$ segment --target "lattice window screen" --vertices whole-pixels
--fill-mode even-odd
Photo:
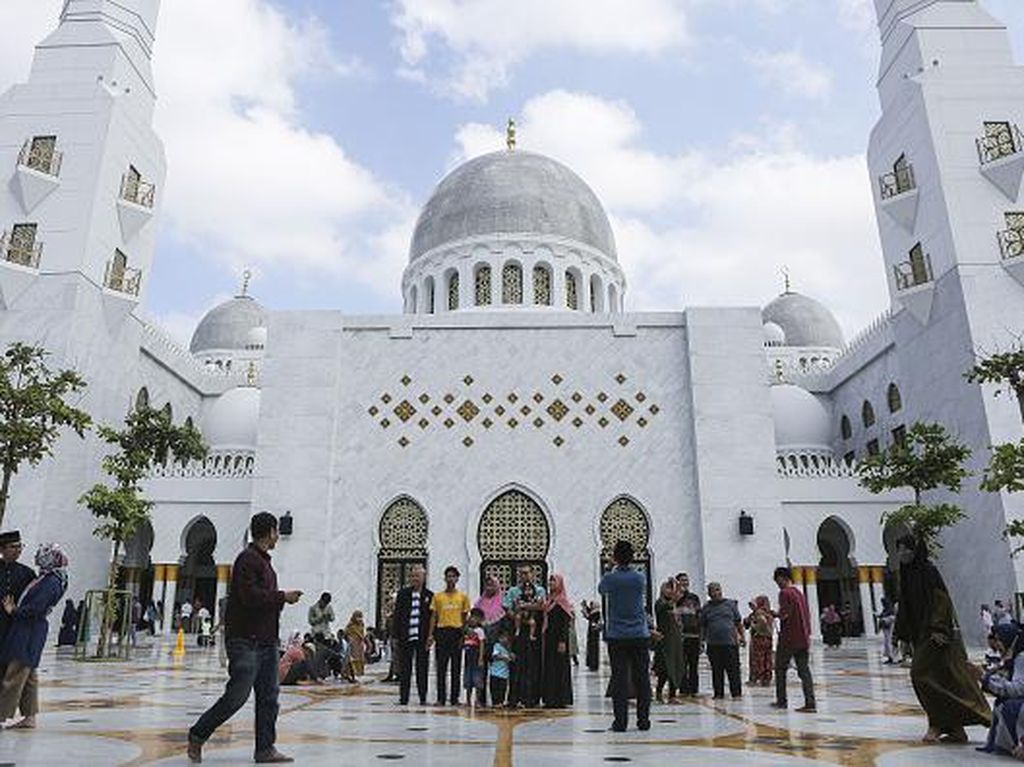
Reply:
[[[502,281],[502,303],[507,304],[523,304],[523,275],[521,265],[510,263],[503,266]]]
[[[488,306],[492,304],[491,267],[486,264],[478,268],[475,278],[475,304],[478,306]]]
[[[534,300],[534,304],[549,306],[552,304],[551,286],[551,273],[549,269],[543,266],[535,266],[533,270]]]

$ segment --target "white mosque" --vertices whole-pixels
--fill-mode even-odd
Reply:
[[[870,142],[869,163],[892,305],[867,329],[848,341],[825,305],[788,289],[766,307],[691,308],[662,314],[632,310],[611,227],[599,199],[573,171],[551,158],[510,148],[470,160],[443,179],[421,210],[401,287],[403,314],[358,317],[339,311],[267,311],[248,291],[209,312],[184,350],[144,315],[166,167],[151,121],[156,95],[150,64],[160,0],[66,0],[58,28],[38,46],[29,79],[0,96],[0,232],[0,344],[19,339],[46,346],[56,364],[77,367],[90,382],[84,405],[98,421],[116,423],[141,400],[200,426],[213,451],[203,464],[160,471],[146,484],[156,512],[126,554],[127,583],[170,608],[197,595],[209,604],[222,594],[252,512],[267,509],[287,521],[274,560],[283,583],[314,596],[329,589],[342,613],[360,607],[380,621],[410,564],[426,563],[432,582],[449,563],[458,565],[471,592],[486,572],[507,580],[521,562],[564,573],[575,597],[592,597],[605,550],[622,536],[634,541],[651,584],[685,569],[699,586],[716,579],[740,600],[770,590],[772,568],[790,562],[813,606],[849,605],[861,631],[874,634],[892,535],[883,535],[879,516],[909,497],[869,495],[851,468],[861,456],[886,448],[915,420],[940,420],[974,449],[974,468],[985,465],[989,445],[1022,436],[1016,402],[963,380],[976,349],[1007,349],[1024,328],[1024,135],[1024,69],[1014,64],[1006,30],[974,0],[876,0],[883,44],[879,81],[882,113]],[[100,443],[65,438],[53,459],[17,477],[7,523],[32,543],[57,538],[71,549],[73,592],[101,585],[110,551],[91,536],[93,521],[76,498],[100,477]],[[1024,499],[982,492],[970,481],[959,498],[971,518],[948,534],[942,561],[962,616],[972,615],[978,603],[1024,591],[1024,573],[1000,534],[1008,520],[1024,516]]]

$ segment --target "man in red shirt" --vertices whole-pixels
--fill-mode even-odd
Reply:
[[[776,685],[776,701],[771,704],[774,708],[787,709],[787,674],[791,659],[796,662],[798,676],[802,684],[805,705],[796,711],[804,713],[816,713],[816,705],[813,680],[809,664],[810,630],[810,616],[806,600],[802,592],[793,586],[791,570],[786,567],[778,567],[774,573],[774,579],[779,588],[779,608],[776,614],[780,621],[780,630],[777,646],[775,667]]]

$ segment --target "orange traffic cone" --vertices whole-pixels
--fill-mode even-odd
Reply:
[[[185,640],[183,628],[179,627],[177,634],[176,645],[172,654],[174,658],[183,658],[185,655]]]

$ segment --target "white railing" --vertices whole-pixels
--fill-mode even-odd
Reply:
[[[777,472],[780,477],[791,479],[814,478],[852,478],[858,476],[856,466],[848,464],[844,461],[836,460],[833,456],[816,453],[793,452],[777,455]]]
[[[1001,253],[1003,259],[1011,259],[1024,255],[1024,229],[1016,228],[1011,228],[997,233],[998,240]]]
[[[107,263],[104,281],[104,287],[117,292],[137,297],[139,293],[142,276],[142,270],[119,265],[113,260]]]
[[[886,200],[916,189],[916,182],[912,165],[907,166],[883,175],[879,177],[880,195],[882,200]]]
[[[36,145],[33,139],[29,139],[24,144],[19,154],[18,161],[18,166],[27,168],[54,177],[59,177],[62,165],[63,153],[55,149],[44,149]]]
[[[151,479],[197,479],[250,478],[254,475],[255,457],[254,451],[240,451],[215,451],[208,454],[207,458],[201,461],[192,461],[185,465],[174,463],[154,467],[151,475]]]
[[[39,269],[43,247],[42,242],[34,242],[30,245],[23,244],[14,242],[9,231],[5,231],[0,237],[0,257],[7,262],[34,269]]]
[[[925,254],[920,260],[911,260],[894,265],[893,269],[898,290],[902,291],[932,282],[934,277],[929,253]]]
[[[989,135],[976,139],[979,161],[983,166],[1007,157],[1013,156],[1021,152],[1024,147],[1024,137],[1016,124],[1007,123],[1005,129]]]
[[[129,174],[125,174],[122,178],[120,194],[120,199],[144,207],[153,208],[154,204],[156,188],[154,184],[146,182],[134,177]]]

